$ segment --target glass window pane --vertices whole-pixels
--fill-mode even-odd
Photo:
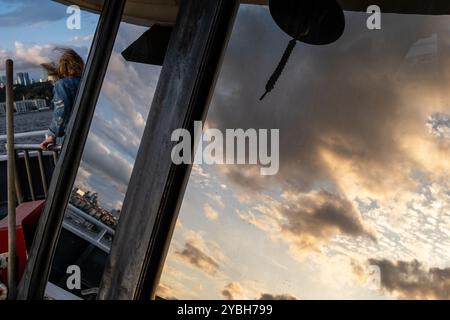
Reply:
[[[450,110],[448,85],[449,73],[449,16],[383,14],[381,30],[369,30],[366,26],[368,14],[347,11],[345,35],[331,45],[317,47],[298,43],[275,88],[263,101],[259,99],[290,38],[276,26],[267,7],[241,5],[206,121],[206,128],[219,128],[224,135],[226,129],[255,129],[261,144],[261,129],[279,129],[279,170],[275,175],[261,176],[260,165],[194,165],[181,209],[158,292],[163,298],[194,299],[366,299],[415,298],[448,299],[450,258],[449,133]],[[203,142],[204,151],[209,143]]]
[[[94,299],[101,280],[107,256],[110,250],[115,230],[119,221],[120,211],[143,132],[161,67],[152,65],[127,61],[121,53],[143,35],[149,28],[123,22],[120,26],[95,113],[67,210],[59,245],[55,256],[60,258],[55,260],[50,282],[67,290],[66,283],[69,275],[66,271],[69,265],[78,265],[82,272],[81,290],[71,290],[71,292],[86,299]],[[78,251],[66,252],[71,246],[79,247]]]

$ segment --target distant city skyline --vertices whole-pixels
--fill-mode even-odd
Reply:
[[[20,85],[27,86],[32,84],[36,82],[40,82],[48,80],[44,78],[43,77],[36,80],[35,78],[30,77],[30,76],[28,72],[18,72],[13,79],[13,83],[16,85]],[[6,75],[0,75],[0,84],[5,85],[6,85]]]

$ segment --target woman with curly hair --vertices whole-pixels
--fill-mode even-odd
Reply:
[[[53,90],[54,96],[53,95],[54,114],[45,139],[40,145],[41,149],[46,149],[51,145],[56,144],[56,139],[64,137],[66,128],[70,118],[78,89],[80,84],[82,74],[84,67],[84,61],[73,49],[58,49],[61,53],[61,54],[58,64],[51,63],[42,65],[48,73],[49,79],[53,79],[55,81]]]

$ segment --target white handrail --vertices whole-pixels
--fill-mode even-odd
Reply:
[[[100,229],[97,236],[93,237],[86,232],[81,228],[75,227],[68,222],[68,216],[67,211],[63,223],[63,227],[69,231],[77,235],[81,238],[99,248],[108,254],[110,251],[110,246],[103,242],[102,241],[104,237],[108,234],[114,237],[115,230],[98,220],[92,217],[88,214],[75,206],[69,203],[67,209],[68,212],[77,216],[95,225]]]
[[[14,136],[15,139],[20,138],[25,138],[34,137],[45,136],[45,135],[47,132],[47,130],[38,130],[40,131],[35,131],[19,133],[15,133]],[[5,140],[6,140],[7,136],[5,135],[0,135],[0,141]]]
[[[74,204],[69,203],[68,206],[69,208],[77,214],[90,222],[94,224],[102,229],[104,229],[109,233],[113,235],[115,234],[115,230],[111,228],[97,219],[92,217],[88,214],[82,210],[73,205]]]

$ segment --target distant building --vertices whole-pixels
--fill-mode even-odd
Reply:
[[[4,75],[3,74],[0,78],[0,83],[3,83],[1,84],[6,85],[6,76]]]
[[[25,82],[24,74],[22,73],[17,73],[17,84],[22,85],[26,85],[24,84]]]
[[[26,72],[22,73],[17,73],[17,80],[19,85],[27,86],[30,85],[30,81],[29,74]]]
[[[98,202],[98,194],[94,192],[89,191],[85,191],[78,188],[74,188],[71,195],[70,202],[74,206],[98,220],[110,227],[114,229],[116,228],[118,221],[118,217],[114,216],[111,212],[101,207]]]
[[[41,82],[47,82],[48,80],[48,72],[45,68],[43,71],[43,78]]]
[[[25,83],[25,85],[30,85],[31,83],[31,81],[28,73],[26,73],[28,72],[24,73]]]
[[[82,197],[85,197],[83,196],[87,193],[86,192],[78,188],[75,188],[74,191],[75,193]]]
[[[6,112],[6,103],[0,103],[0,114],[5,114]]]

